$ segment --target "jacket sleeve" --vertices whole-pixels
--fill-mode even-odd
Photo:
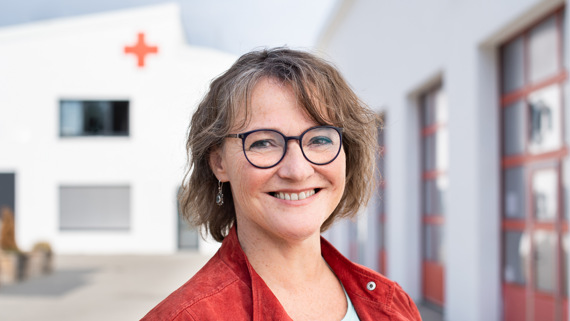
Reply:
[[[422,321],[421,316],[417,307],[414,302],[406,292],[401,288],[399,284],[396,283],[395,291],[393,299],[393,304],[392,309],[399,314],[406,320],[413,321]]]

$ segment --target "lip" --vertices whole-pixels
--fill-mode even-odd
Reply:
[[[306,187],[308,188],[298,189],[282,189],[272,190],[266,193],[278,192],[289,193],[294,193],[298,194],[309,190],[321,190],[324,188],[320,187]]]

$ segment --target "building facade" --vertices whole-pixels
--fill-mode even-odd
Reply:
[[[338,3],[320,38],[319,50],[335,62],[359,95],[385,117],[383,181],[377,197],[356,221],[339,224],[325,234],[346,254],[361,263],[382,272],[400,284],[416,300],[442,310],[446,320],[521,320],[532,321],[569,320],[568,288],[570,239],[568,225],[570,217],[568,205],[570,175],[568,150],[570,117],[567,106],[568,88],[568,7],[564,1],[535,0],[469,1],[425,1],[409,2],[346,0]],[[342,244],[360,244],[356,248]]]
[[[178,218],[177,195],[184,172],[186,159],[185,136],[192,112],[207,89],[210,80],[231,66],[237,57],[215,50],[190,46],[185,43],[178,6],[174,4],[156,6],[0,28],[0,192],[0,205],[11,207],[15,213],[17,242],[23,250],[29,250],[36,241],[49,241],[56,253],[104,254],[121,253],[137,254],[172,253],[181,248],[198,248],[205,252],[212,252],[219,245],[202,241]]]

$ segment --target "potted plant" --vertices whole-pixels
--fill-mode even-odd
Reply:
[[[27,271],[26,273],[27,277],[32,277],[39,276],[44,274],[51,273],[52,269],[52,250],[50,244],[46,242],[39,242],[34,245],[32,251],[28,254]]]
[[[23,280],[25,277],[27,256],[19,250],[15,240],[15,231],[13,211],[8,207],[3,207],[1,211],[2,223],[0,231],[0,283],[12,283]]]

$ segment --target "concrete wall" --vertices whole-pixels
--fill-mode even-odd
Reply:
[[[28,249],[39,240],[50,241],[58,253],[169,253],[176,250],[177,230],[176,193],[182,178],[185,160],[185,135],[191,114],[212,78],[229,68],[235,57],[217,51],[185,45],[177,5],[153,7],[0,29],[0,172],[16,172],[17,239],[22,249]],[[58,189],[60,185],[131,186],[131,218],[129,231],[59,231]],[[91,137],[59,138],[59,99],[125,99],[130,101],[130,135],[126,137]],[[158,54],[147,56],[145,68],[137,68],[135,56],[124,54],[124,47],[135,44],[138,32],[144,32],[147,44],[158,46]]]

